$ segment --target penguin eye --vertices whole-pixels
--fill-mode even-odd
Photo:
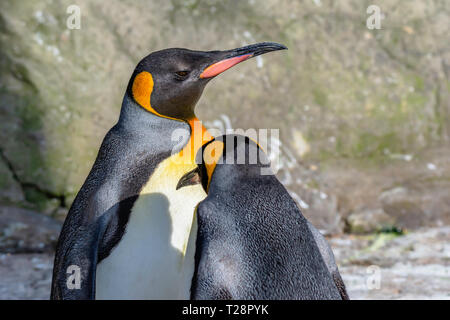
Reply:
[[[184,80],[189,74],[189,71],[183,70],[184,71],[179,71],[175,72],[176,76],[176,78],[180,80]]]

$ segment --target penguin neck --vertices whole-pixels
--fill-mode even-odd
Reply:
[[[202,146],[213,139],[213,137],[197,118],[195,116],[187,121],[190,127],[190,134],[189,139],[187,143],[176,157],[175,156],[176,161],[182,160],[181,161],[186,164],[195,164],[195,158],[198,151]]]
[[[119,119],[119,123],[124,125],[126,127],[131,128],[139,126],[139,128],[143,128],[154,127],[155,123],[162,118],[146,110],[137,103],[127,92],[124,96],[120,113]],[[183,121],[179,120],[173,119],[173,121]]]
[[[245,181],[251,179],[260,175],[260,168],[256,165],[240,165],[234,164],[218,163],[215,168],[213,173],[211,177],[210,185],[209,186],[210,190],[217,189],[226,190],[230,188],[234,188],[236,181]],[[224,163],[227,160],[223,159]]]
[[[136,131],[159,130],[158,128],[165,125],[166,121],[174,121],[180,123],[180,128],[186,128],[187,123],[189,126],[190,132],[186,132],[189,134],[189,139],[185,139],[186,143],[182,148],[178,155],[184,163],[195,163],[195,155],[202,145],[213,139],[213,137],[197,118],[193,112],[189,119],[172,119],[161,117],[146,110],[134,101],[134,100],[127,92],[124,97],[119,119],[118,124],[125,128],[135,128]]]
[[[215,167],[210,179],[208,190],[223,190],[230,191],[235,189],[236,183],[241,184],[242,182],[261,181],[268,179],[274,175],[270,170],[270,164],[264,164],[259,162],[255,164],[246,164],[226,163],[225,155]]]

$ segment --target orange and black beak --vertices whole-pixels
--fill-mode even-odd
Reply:
[[[283,50],[288,48],[283,45],[277,43],[271,42],[265,42],[247,46],[226,51],[209,52],[213,58],[216,54],[218,56],[213,63],[206,67],[200,75],[200,78],[212,78],[239,63],[253,57],[267,53],[272,51]]]

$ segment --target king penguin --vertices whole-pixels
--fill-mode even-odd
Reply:
[[[118,122],[113,127],[105,136],[94,164],[87,178],[73,202],[62,228],[55,254],[51,294],[51,299],[189,299],[195,263],[194,259],[197,224],[194,214],[196,206],[206,195],[201,185],[193,185],[176,191],[176,184],[184,174],[195,168],[195,154],[201,145],[212,138],[195,116],[194,108],[209,80],[240,62],[265,53],[287,48],[280,44],[267,42],[225,51],[195,51],[177,48],[158,51],[152,53],[139,62],[132,75],[125,93]]]
[[[258,144],[246,137],[239,135],[225,135],[210,141],[201,148],[197,156],[198,167],[181,178],[177,185],[178,189],[201,183],[208,195],[197,207],[198,234],[196,239],[195,270],[192,282],[191,299],[285,300],[298,299],[348,299],[344,284],[339,274],[332,251],[325,239],[320,233],[303,215],[288,192],[272,173],[269,160]]]

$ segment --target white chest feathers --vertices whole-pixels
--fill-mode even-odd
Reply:
[[[107,258],[98,263],[96,278],[96,299],[189,299],[191,283],[194,270],[195,243],[197,230],[197,222],[194,213],[196,205],[207,196],[201,185],[189,186],[176,190],[176,186],[180,178],[187,172],[195,168],[195,164],[175,164],[169,157],[159,165],[141,192],[132,209],[125,233],[120,241]]]

